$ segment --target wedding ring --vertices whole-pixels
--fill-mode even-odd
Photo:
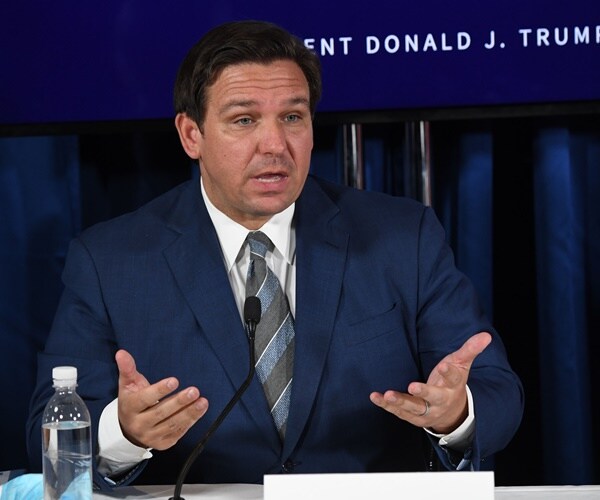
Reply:
[[[422,417],[423,417],[428,415],[430,410],[430,405],[428,401],[427,400],[423,400],[425,404],[425,409],[422,413],[417,416]]]

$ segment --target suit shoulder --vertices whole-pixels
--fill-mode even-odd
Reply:
[[[374,216],[379,218],[389,216],[396,220],[400,217],[415,218],[420,219],[427,208],[424,204],[411,198],[400,196],[394,196],[389,194],[352,188],[314,177],[310,178],[315,184],[340,210],[343,216],[365,217],[372,220]]]
[[[199,188],[195,189],[196,181],[187,181],[162,194],[135,210],[105,221],[99,222],[85,229],[78,237],[87,244],[99,244],[103,241],[134,241],[141,238],[146,239],[149,235],[156,234],[156,228],[168,225],[169,221],[174,218],[181,209],[182,204],[187,204],[195,191],[199,192]]]

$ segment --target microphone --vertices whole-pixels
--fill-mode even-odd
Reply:
[[[180,494],[184,481],[191,466],[197,457],[203,450],[208,440],[221,424],[225,418],[241,397],[250,384],[255,372],[255,359],[254,346],[256,327],[261,318],[261,303],[259,298],[255,296],[251,296],[246,298],[244,305],[244,322],[249,344],[250,361],[249,372],[245,380],[225,407],[190,454],[179,474],[175,487],[173,496],[168,500],[186,500]]]

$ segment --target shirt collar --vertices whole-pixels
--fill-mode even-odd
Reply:
[[[251,231],[234,221],[214,206],[206,193],[202,179],[200,178],[202,196],[220,243],[228,274],[239,256],[247,235]],[[288,208],[272,216],[260,229],[264,233],[271,239],[277,251],[290,265],[293,261],[295,247],[292,243],[292,221],[295,209],[295,203],[292,203]]]

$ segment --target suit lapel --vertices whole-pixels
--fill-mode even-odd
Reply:
[[[283,456],[289,456],[297,444],[311,412],[325,365],[341,293],[348,240],[348,232],[336,220],[339,210],[313,180],[309,178],[297,203],[295,219],[296,229],[296,314],[295,322],[296,330],[294,370],[294,379]]]
[[[202,199],[199,187],[191,186],[184,193],[171,215],[169,224],[179,235],[172,244],[165,248],[164,255],[176,281],[209,344],[222,365],[230,380],[233,387],[238,388],[247,377],[249,356],[248,343],[223,262],[220,247],[216,233]],[[255,376],[241,401],[273,447],[278,450],[280,447],[279,438],[267,406],[262,386]],[[198,385],[202,391],[201,380]]]

